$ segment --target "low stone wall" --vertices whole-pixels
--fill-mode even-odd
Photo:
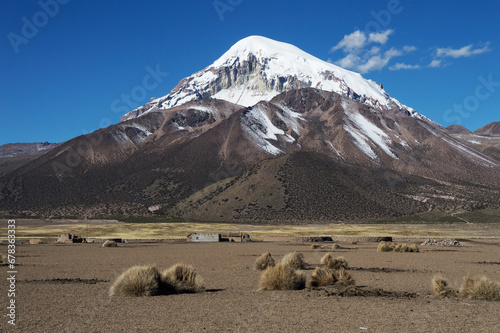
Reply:
[[[328,236],[297,236],[293,238],[294,243],[295,242],[327,242],[332,241],[332,237]]]
[[[367,237],[361,236],[331,236],[332,240],[338,242],[374,242],[378,243],[382,241],[391,242],[393,241],[393,238],[389,236],[383,236],[375,237],[365,236]]]

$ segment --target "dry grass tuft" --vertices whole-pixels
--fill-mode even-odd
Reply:
[[[355,286],[355,281],[351,274],[346,270],[344,269],[340,269],[334,272],[337,282],[336,284],[340,285],[349,286]]]
[[[264,270],[268,268],[268,267],[272,267],[275,266],[275,260],[272,258],[271,253],[267,252],[268,253],[262,253],[256,260],[254,264],[254,269],[257,270]]]
[[[311,244],[310,248],[314,250],[315,249],[321,248],[321,246],[317,244]]]
[[[262,274],[259,285],[259,290],[296,290],[305,288],[306,277],[305,273],[294,269],[290,265],[286,265],[282,263],[278,263],[276,266],[267,268]]]
[[[294,269],[301,270],[301,269],[305,269],[307,267],[307,263],[304,260],[304,255],[301,253],[296,252],[292,252],[284,256],[280,262],[282,265],[289,266]]]
[[[103,243],[102,247],[116,247],[118,246],[116,242],[111,240],[107,240]]]
[[[337,280],[334,274],[330,269],[322,267],[316,267],[310,278],[310,286],[313,287],[320,287],[330,285],[334,285]]]
[[[491,280],[484,276],[475,277],[474,278],[468,277],[464,278],[464,281],[461,288],[461,294],[465,297],[470,299],[481,300],[500,301],[500,282]]]
[[[203,279],[198,276],[195,270],[192,266],[181,263],[178,263],[167,269],[163,272],[161,278],[162,286],[165,292],[169,292],[172,288],[178,292],[200,292],[205,290],[204,283]]]
[[[335,265],[336,264],[334,268],[337,269],[348,269],[348,265],[347,260],[342,256],[338,256],[340,257],[337,257],[336,261]]]
[[[8,263],[8,256],[3,254],[1,254],[0,257],[0,265],[7,265]]]
[[[330,253],[326,253],[321,260],[321,264],[331,269],[339,269],[343,268],[346,269],[348,268],[348,264],[345,258],[341,256],[337,257],[337,259],[334,259],[332,255]]]
[[[448,286],[448,283],[441,275],[437,275],[432,278],[432,284],[433,290],[435,295],[445,297],[443,296],[448,296],[455,295],[456,291]]]
[[[302,289],[304,289],[306,286],[307,279],[307,275],[304,271],[300,270],[296,270],[295,272],[297,276],[297,286],[299,290]]]
[[[332,245],[332,249],[340,249],[341,247],[339,244],[335,243]]]
[[[380,242],[377,248],[377,252],[392,252],[390,251],[399,252],[420,252],[418,247],[417,244],[413,244],[409,245],[405,244],[390,244],[384,241],[383,241],[381,242]]]
[[[138,297],[145,296],[152,296],[160,294],[160,274],[156,266],[133,266],[120,275],[111,287],[109,294],[112,296],[134,296]]]
[[[393,247],[392,249],[391,245],[384,241],[381,241],[378,246],[377,248],[377,252],[389,252],[393,250]]]
[[[327,253],[322,257],[321,262],[320,260],[321,265],[327,266],[328,267],[329,265],[334,259],[332,255],[333,254]]]
[[[414,243],[415,244],[411,244],[409,247],[409,249],[410,251],[408,252],[420,252],[418,245]]]

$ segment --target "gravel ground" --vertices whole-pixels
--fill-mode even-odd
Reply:
[[[16,332],[226,332],[412,332],[492,332],[500,330],[500,302],[477,301],[454,298],[443,299],[432,296],[430,281],[434,274],[442,273],[453,287],[458,288],[464,275],[483,274],[495,280],[500,277],[500,240],[463,241],[464,247],[421,247],[421,253],[376,253],[377,243],[340,244],[343,248],[338,250],[310,249],[310,244],[277,242],[200,244],[175,242],[168,243],[120,244],[118,248],[101,248],[99,244],[47,244],[18,246],[16,294]],[[382,288],[389,296],[331,296],[326,289],[291,291],[257,291],[260,273],[253,270],[253,263],[259,254],[270,251],[276,260],[288,252],[299,251],[304,253],[306,261],[314,268],[324,254],[330,252],[347,259],[357,285],[367,289]],[[133,298],[109,297],[108,290],[115,278],[128,267],[138,264],[157,264],[162,270],[178,262],[191,263],[205,280],[207,289],[205,293]],[[1,267],[2,277],[0,284],[2,311],[6,313],[7,297],[7,267]],[[2,313],[0,331],[15,331]],[[6,252],[6,245],[1,245],[0,251]]]

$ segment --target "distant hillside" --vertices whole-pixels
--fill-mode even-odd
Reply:
[[[452,134],[472,134],[472,132],[466,128],[460,125],[453,125],[446,127],[445,130],[446,133],[451,135]]]
[[[17,143],[7,144],[0,146],[0,177],[1,177],[17,169],[34,160],[40,156],[58,147],[61,144],[55,143],[50,143],[46,142],[44,143]]]
[[[42,143],[11,143],[0,146],[0,158],[26,156],[24,155],[42,154],[48,152],[52,150],[60,145],[59,143],[50,143],[48,142]]]
[[[474,130],[474,134],[484,136],[499,137],[500,135],[500,122],[494,122],[480,128],[475,131]]]

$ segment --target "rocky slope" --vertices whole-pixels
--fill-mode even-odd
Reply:
[[[499,205],[500,178],[498,162],[458,142],[432,123],[402,112],[399,108],[383,111],[332,92],[307,88],[282,93],[268,102],[263,101],[246,108],[221,100],[207,99],[191,102],[168,110],[150,113],[69,141],[25,166],[0,179],[0,211],[31,214],[91,216],[102,215],[146,215],[157,214],[190,218],[244,221],[329,221],[400,216],[435,209],[445,210]]]

